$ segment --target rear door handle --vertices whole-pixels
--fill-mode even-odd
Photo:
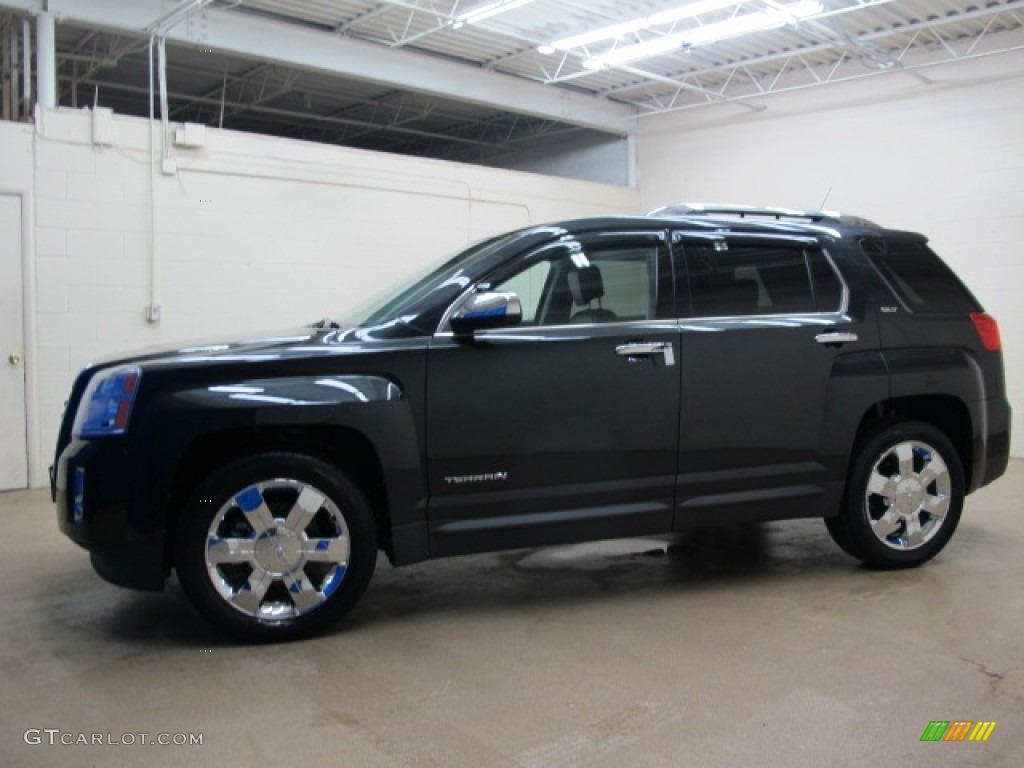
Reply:
[[[816,335],[814,340],[818,343],[827,345],[849,343],[858,341],[858,334],[849,332],[837,332],[833,331]]]
[[[616,347],[616,354],[629,358],[632,362],[637,362],[641,358],[649,357],[658,354],[663,354],[666,366],[673,366],[675,362],[672,342],[630,342]]]

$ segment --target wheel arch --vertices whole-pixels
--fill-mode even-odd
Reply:
[[[342,426],[309,425],[301,426],[223,430],[203,435],[188,445],[178,463],[171,482],[166,536],[168,564],[174,566],[173,535],[189,496],[202,480],[227,463],[264,453],[279,451],[312,456],[344,472],[360,489],[369,501],[376,523],[379,545],[390,557],[392,553],[391,516],[382,463],[376,447],[368,437],[356,429]]]
[[[943,433],[952,443],[960,459],[964,471],[966,488],[974,489],[974,465],[975,451],[974,422],[969,408],[963,400],[951,395],[918,395],[890,398],[877,402],[863,414],[855,436],[849,462],[850,470],[864,444],[878,431],[888,425],[902,421],[920,421],[931,425]]]

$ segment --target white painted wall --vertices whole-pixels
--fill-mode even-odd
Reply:
[[[886,226],[925,232],[933,246],[961,276],[1001,325],[1009,391],[1014,410],[1013,455],[1024,456],[1024,55],[1023,51],[923,71],[934,82],[927,86],[905,72],[767,98],[757,113],[734,104],[663,115],[642,120],[638,142],[638,182],[645,210],[670,202],[700,201],[818,208],[831,188],[826,207],[864,216]]]
[[[482,236],[529,223],[601,213],[632,213],[672,201],[698,200],[817,207],[831,186],[828,207],[855,212],[893,226],[924,231],[1000,322],[1006,349],[1008,385],[1015,408],[1015,456],[1024,453],[1024,260],[1019,256],[1024,230],[1024,52],[928,71],[931,87],[901,73],[769,99],[762,113],[727,105],[645,119],[637,142],[639,190],[212,130],[204,148],[175,150],[176,173],[154,177],[156,234],[153,238],[148,122],[115,115],[111,145],[92,145],[92,114],[86,110],[42,111],[35,127],[0,122],[0,187],[24,189],[34,225],[28,233],[27,350],[31,483],[43,484],[63,405],[74,373],[91,358],[156,343],[281,327],[336,313],[367,294]],[[160,324],[148,324],[142,314],[152,295],[164,312]]]
[[[624,186],[631,186],[632,180],[630,151],[631,143],[627,138],[582,131],[575,131],[562,136],[540,137],[526,145],[518,144],[512,151],[483,157],[479,164],[488,166]]]
[[[369,294],[484,236],[534,223],[604,213],[637,213],[640,194],[626,188],[207,129],[204,148],[173,150],[174,174],[150,173],[149,123],[115,115],[110,145],[93,145],[90,110],[40,110],[33,135],[31,127],[0,123],[0,169],[16,168],[34,203],[31,292],[35,335],[29,351],[38,374],[29,382],[39,408],[29,427],[37,438],[32,458],[32,484],[43,484],[72,377],[89,359],[157,343],[289,327],[336,314]],[[160,323],[148,324],[143,313],[151,298],[163,308]]]

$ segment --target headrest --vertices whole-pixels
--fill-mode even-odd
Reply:
[[[568,281],[574,304],[578,306],[588,306],[592,300],[604,297],[603,279],[599,268],[595,265],[589,265],[573,271],[568,274]]]

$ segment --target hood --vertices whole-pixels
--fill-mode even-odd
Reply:
[[[133,352],[107,356],[89,363],[85,369],[103,368],[124,364],[205,362],[215,360],[229,361],[234,360],[265,360],[279,358],[288,350],[302,349],[308,352],[323,346],[325,337],[331,331],[301,327],[263,334],[250,334],[207,341],[187,341],[149,347]]]

